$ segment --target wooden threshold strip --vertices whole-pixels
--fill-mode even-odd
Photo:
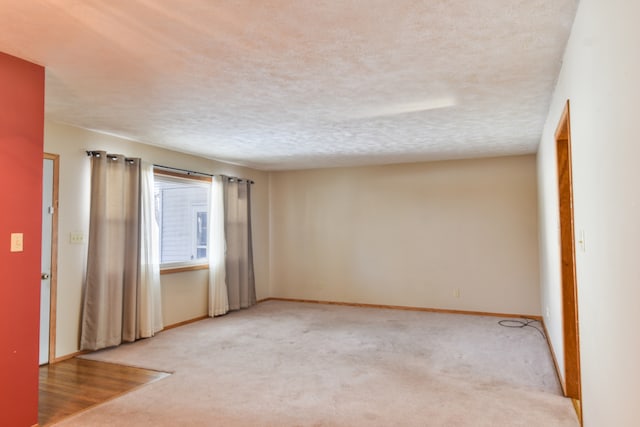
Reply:
[[[45,426],[84,411],[96,405],[113,399],[143,386],[164,378],[170,375],[169,373],[91,360],[77,358],[73,358],[57,363],[40,367],[39,376],[39,426]]]

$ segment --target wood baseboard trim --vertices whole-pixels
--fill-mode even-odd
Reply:
[[[163,331],[176,328],[182,326],[199,321],[209,318],[209,316],[205,315],[203,315],[195,318],[183,321],[166,326],[164,326]]]
[[[566,384],[563,379],[559,367],[556,355],[553,347],[551,343],[544,319],[543,318],[540,322],[542,325],[546,341],[551,354],[554,365],[555,371],[562,390],[563,395],[566,396],[567,395],[566,388]],[[578,419],[581,426],[583,425],[581,406],[581,402],[579,400],[572,398],[571,400]]]
[[[56,358],[52,361],[49,362],[49,364],[54,364],[68,360],[78,356],[86,354],[91,353],[91,351],[86,350],[83,350],[79,351],[62,356]]]
[[[79,351],[62,356],[56,358],[48,363],[52,364],[58,363],[60,362],[71,359],[78,356],[86,354],[91,353],[91,351],[86,350],[82,351]],[[208,316],[204,315],[191,319],[166,326],[162,329],[163,331],[179,327],[187,324],[196,322],[208,318]]]
[[[563,395],[566,396],[566,385],[562,377],[561,373],[555,352],[549,337],[548,331],[545,324],[543,318],[541,321],[546,341],[552,357],[556,374],[562,389]]]
[[[582,412],[581,407],[581,401],[573,398],[571,398],[574,409],[576,412],[580,425],[581,426],[583,426]]]
[[[275,297],[268,297],[257,302],[275,301],[294,302],[346,306],[367,308],[388,309],[414,311],[429,312],[449,314],[457,314],[483,316],[514,318],[523,318],[541,321],[543,317],[535,315],[528,315],[508,313],[498,313],[448,309],[444,309],[424,307],[405,306],[372,304],[331,301]]]

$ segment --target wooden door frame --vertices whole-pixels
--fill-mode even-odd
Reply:
[[[58,246],[58,218],[59,196],[59,155],[44,152],[43,155],[43,160],[53,160],[53,179],[52,204],[53,208],[52,221],[51,250],[50,296],[49,319],[49,348],[48,355],[49,363],[55,363],[56,335],[57,294],[57,268]]]
[[[571,148],[570,111],[570,104],[568,99],[555,133],[558,174],[561,262],[561,284],[563,316],[564,358],[565,371],[563,388],[565,395],[577,401],[578,409],[581,398],[581,386],[579,336],[578,302],[575,254],[575,238],[573,208],[573,194]]]

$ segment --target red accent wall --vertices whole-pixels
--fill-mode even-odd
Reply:
[[[41,234],[42,175],[44,111],[44,68],[0,52],[0,426],[34,426],[38,420],[38,365]],[[10,233],[24,233],[24,252],[10,253]]]

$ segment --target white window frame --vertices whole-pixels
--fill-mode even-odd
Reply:
[[[176,262],[162,263],[161,262],[160,269],[161,274],[167,274],[193,270],[208,269],[208,258],[202,258],[193,260]],[[212,181],[210,177],[189,175],[156,168],[154,170],[154,176],[163,176],[161,177],[177,181],[193,181],[200,182],[204,187],[207,183],[209,184],[208,188],[210,191],[210,186]],[[197,248],[196,241],[192,241],[198,236],[194,235],[191,243],[194,248]],[[194,205],[192,212],[199,212]],[[197,227],[197,220],[194,220],[193,227]],[[209,208],[208,203],[203,206],[207,207],[207,213]]]

